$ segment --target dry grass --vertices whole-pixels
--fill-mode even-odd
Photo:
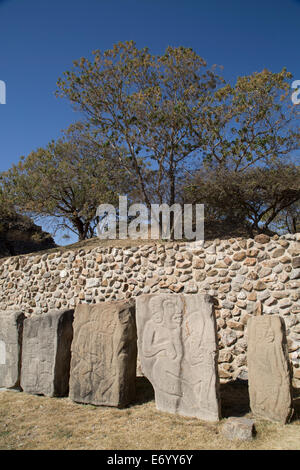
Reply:
[[[140,239],[127,239],[123,240],[119,239],[111,240],[102,240],[97,237],[89,239],[63,246],[58,246],[56,247],[30,253],[15,255],[13,256],[0,258],[0,264],[9,258],[34,256],[55,253],[63,253],[68,251],[73,252],[71,251],[83,250],[85,251],[99,247],[100,248],[110,248],[115,247],[124,249],[136,246],[139,247],[144,245],[148,245],[165,244],[170,242],[170,240],[162,240]]]
[[[114,408],[77,404],[66,398],[51,398],[7,391],[0,392],[0,449],[58,449],[77,449],[86,450],[90,449],[133,450],[150,449],[154,450],[225,449],[241,450],[246,449],[300,449],[300,410],[291,423],[286,426],[261,420],[256,421],[257,437],[251,442],[234,442],[224,439],[221,433],[221,427],[226,418],[217,423],[210,423],[156,411],[152,389],[144,378],[139,378],[137,402],[132,406],[122,410]],[[244,385],[222,385],[223,416],[243,416],[250,417],[247,389]]]
[[[103,240],[98,237],[94,237],[92,238],[70,244],[47,249],[23,254],[16,255],[8,257],[4,257],[0,259],[0,264],[4,262],[8,258],[20,257],[24,257],[48,254],[55,253],[63,253],[68,251],[73,252],[71,251],[83,250],[85,251],[97,248],[120,248],[124,249],[132,247],[140,247],[144,245],[152,245],[174,243],[190,243],[186,240],[177,240],[173,242],[167,239],[151,239],[150,237],[147,239],[132,239],[128,238],[123,240],[124,239],[103,239]],[[230,237],[222,237],[219,239],[232,238]],[[206,238],[206,240],[212,240],[211,236],[210,238]]]
[[[117,239],[115,240],[101,240],[97,237],[89,238],[89,239],[63,246],[57,246],[54,248],[48,248],[47,250],[35,251],[31,253],[26,253],[22,255],[7,256],[0,259],[0,264],[4,263],[7,259],[16,258],[26,258],[29,256],[41,256],[47,254],[55,253],[60,254],[70,251],[85,250],[83,251],[91,250],[95,248],[121,248],[125,249],[134,246],[152,245],[161,244],[165,244],[170,242],[170,240],[145,240],[141,239],[134,240],[130,239],[122,240]]]

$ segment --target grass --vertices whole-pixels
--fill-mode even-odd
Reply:
[[[78,404],[73,402],[68,398],[51,398],[7,391],[0,391],[0,449],[60,450],[65,449],[90,450],[121,450],[125,449],[136,450],[146,449],[155,450],[223,449],[240,450],[259,449],[300,450],[300,412],[299,399],[295,399],[296,414],[293,420],[288,426],[261,420],[255,420],[257,434],[254,440],[249,442],[229,441],[222,436],[221,429],[223,424],[228,416],[239,416],[252,417],[249,407],[249,401],[246,386],[238,383],[222,385],[221,392],[223,419],[218,423],[211,423],[161,412],[156,409],[151,386],[145,378],[137,378],[138,389],[136,402],[130,407],[123,409]]]
[[[171,240],[163,240],[141,239],[126,239],[102,240],[97,237],[89,239],[63,246],[59,246],[51,248],[45,250],[35,251],[34,252],[5,257],[0,258],[0,264],[4,262],[7,258],[34,256],[55,253],[63,253],[68,251],[87,250],[98,248],[112,248],[114,247],[123,249],[137,246],[138,247],[145,245],[167,244]]]
[[[85,251],[97,248],[120,248],[124,249],[132,247],[140,247],[144,245],[152,245],[174,243],[189,243],[189,241],[183,239],[181,240],[177,240],[173,242],[167,239],[151,239],[149,235],[149,239],[129,239],[131,238],[123,239],[100,239],[99,237],[95,237],[81,241],[66,245],[57,245],[56,247],[24,254],[15,255],[7,257],[0,258],[0,263],[2,263],[9,258],[34,256],[55,253],[59,253],[70,252],[74,251],[85,250]],[[214,239],[211,237],[206,237],[206,241],[211,241]],[[225,237],[220,237],[220,239],[233,238],[229,236]],[[247,238],[246,236],[243,238]]]

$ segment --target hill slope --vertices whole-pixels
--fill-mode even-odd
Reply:
[[[56,244],[50,234],[43,231],[41,227],[38,226],[28,217],[15,214],[14,215],[6,216],[0,220],[0,257],[11,256],[45,250],[56,247]]]

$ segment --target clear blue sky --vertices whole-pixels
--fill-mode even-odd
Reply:
[[[114,43],[133,39],[139,47],[149,46],[151,53],[162,53],[168,45],[191,47],[211,65],[215,64],[224,65],[223,76],[232,82],[238,75],[244,75],[267,68],[277,73],[284,65],[300,81],[300,0],[83,0],[0,0],[0,79],[7,83],[7,105],[0,105],[0,171],[6,170],[20,157],[58,137],[61,130],[79,118],[68,102],[54,96],[57,78],[72,65],[72,61],[83,56],[91,56],[91,50],[111,48]]]

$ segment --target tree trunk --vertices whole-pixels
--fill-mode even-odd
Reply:
[[[77,217],[73,219],[73,225],[77,232],[78,236],[78,240],[81,241],[85,240],[87,237],[87,232],[85,224],[82,221],[79,217]]]
[[[171,160],[169,171],[170,191],[169,206],[171,207],[175,202],[175,177],[174,170],[173,161]],[[174,236],[175,236],[174,232],[175,226],[174,211],[170,212],[170,237],[173,242],[174,240]]]

